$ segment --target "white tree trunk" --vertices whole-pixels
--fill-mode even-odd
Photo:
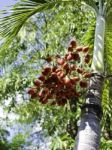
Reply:
[[[79,124],[78,134],[77,136],[75,150],[99,150],[100,134],[100,117],[94,110],[94,108],[86,108],[85,112],[82,115],[81,120]],[[91,80],[88,92],[86,98],[86,104],[94,104],[100,106],[101,104],[101,99],[103,83],[103,78],[99,76],[96,76],[91,79]],[[101,109],[99,108],[101,107],[97,108],[96,109]],[[99,111],[98,113],[100,113],[100,110]]]
[[[91,66],[94,72],[98,72],[103,73],[104,71],[104,43],[105,27],[105,20],[104,16],[100,15],[97,17],[96,26],[95,35],[94,46],[94,50],[93,57],[92,66]]]
[[[84,112],[82,115],[81,120],[79,126],[78,132],[76,140],[76,144],[74,150],[99,150],[100,136],[100,116],[98,116],[98,113],[96,113],[95,109],[96,108],[92,108],[86,107]],[[92,66],[93,72],[102,73],[104,72],[104,41],[105,23],[105,18],[100,13],[97,18],[95,34],[94,50]],[[100,108],[101,106],[102,89],[103,85],[103,77],[97,75],[91,78],[89,87],[86,98],[86,104],[90,104],[93,107],[95,107],[92,105],[96,105],[98,106],[96,109],[101,109]],[[100,114],[100,110],[99,110],[99,112]]]
[[[100,131],[100,122],[94,115],[90,113],[91,114],[86,114],[82,117],[80,125],[79,132],[77,139],[76,148],[74,149],[79,150],[99,150],[99,143],[100,133],[99,135]]]

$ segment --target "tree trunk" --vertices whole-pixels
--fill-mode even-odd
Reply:
[[[94,50],[92,66],[92,71],[98,73],[93,77],[91,78],[88,90],[87,92],[85,105],[82,108],[82,116],[80,121],[79,124],[78,134],[77,135],[75,149],[73,150],[99,150],[100,136],[100,122],[102,114],[101,105],[101,99],[102,95],[103,83],[104,77],[103,79],[104,65],[104,60],[103,62],[104,56],[104,41],[105,23],[105,19],[103,15],[101,13],[101,9],[100,12],[97,18],[96,24],[95,37],[94,46]]]
[[[76,145],[75,150],[99,150],[100,134],[100,128],[101,110],[101,99],[103,83],[103,77],[99,76],[96,76],[91,79],[91,80],[88,92],[87,91],[86,102],[85,107],[82,108],[82,116],[81,120],[79,124],[79,129],[76,141]]]

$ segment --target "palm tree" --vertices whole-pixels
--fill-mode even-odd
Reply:
[[[93,58],[92,65],[91,67],[95,75],[91,78],[90,83],[86,97],[86,101],[84,106],[82,108],[82,114],[81,119],[79,123],[79,128],[77,137],[76,141],[75,150],[87,150],[91,149],[94,150],[98,150],[99,148],[100,136],[100,123],[102,116],[102,105],[101,107],[102,99],[102,93],[105,74],[104,73],[105,68],[104,61],[104,47],[105,31],[105,27],[106,19],[110,16],[111,10],[111,5],[112,7],[111,1],[101,0],[95,1],[97,0],[82,0],[81,3],[83,2],[85,3],[95,11],[97,20],[96,21],[96,27],[94,41],[94,45]],[[64,0],[49,1],[41,0],[22,0],[12,8],[12,13],[8,15],[1,18],[0,21],[0,36],[4,38],[6,40],[1,48],[1,50],[6,49],[7,47],[14,38],[18,33],[23,25],[29,17],[41,11],[53,8],[55,5],[57,8],[60,3],[69,3],[72,1],[68,0],[64,1]],[[7,12],[3,12],[4,15]]]
[[[92,65],[92,69],[96,74],[95,76],[91,78],[90,83],[86,97],[86,102],[84,106],[83,107],[84,115],[83,113],[81,121],[80,123],[79,132],[77,138],[76,150],[92,149],[97,150],[99,149],[100,133],[100,121],[102,116],[102,112],[101,101],[102,93],[104,78],[104,43],[105,25],[105,3],[104,5],[103,1],[99,1],[99,8],[96,9],[97,18],[96,25],[95,35],[94,44],[94,51]]]

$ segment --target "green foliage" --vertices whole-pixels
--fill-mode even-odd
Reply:
[[[17,74],[13,75],[12,73],[10,76],[7,76],[0,79],[0,99],[3,100],[6,98],[13,96],[13,93],[15,96],[16,92],[17,91],[21,93],[24,89],[25,88],[29,85],[29,82],[27,78],[24,78],[20,76]]]
[[[27,136],[28,135],[24,135],[20,133],[16,135],[13,137],[11,144],[10,142],[10,146],[9,150],[20,150],[20,148],[24,143],[25,145],[25,140]]]
[[[65,52],[69,39],[75,35],[78,40],[78,43],[81,44],[82,42],[81,40],[83,36],[86,37],[85,34],[91,24],[91,23],[94,18],[94,13],[91,12],[91,17],[89,17],[90,9],[85,10],[86,5],[81,5],[78,1],[78,3],[71,2],[73,3],[62,3],[59,8],[55,7],[51,10],[44,12],[42,17],[45,23],[43,23],[42,28],[42,39],[45,46],[45,49],[41,51],[37,50],[33,53],[31,58],[28,60],[26,53],[23,57],[27,60],[27,63],[21,65],[14,69],[12,73],[8,72],[8,75],[1,78],[1,95],[4,97],[0,97],[3,99],[7,97],[13,96],[12,102],[7,109],[11,110],[12,106],[14,111],[20,115],[19,121],[22,123],[28,123],[35,122],[37,119],[42,128],[47,130],[47,134],[54,137],[51,145],[51,149],[60,149],[58,148],[67,149],[71,149],[73,146],[73,140],[70,135],[67,131],[67,124],[71,124],[77,128],[77,121],[80,115],[80,108],[75,110],[75,113],[71,112],[69,104],[67,104],[63,109],[62,107],[44,106],[40,105],[36,100],[30,102],[28,101],[21,104],[23,105],[18,105],[15,100],[16,92],[22,93],[21,91],[30,86],[32,82],[36,75],[38,75],[41,70],[39,70],[41,67],[37,70],[32,67],[32,65],[41,66],[45,65],[41,58],[49,54],[53,55],[57,53],[63,54]],[[21,47],[20,52],[23,47],[24,52],[27,44],[33,42],[33,40],[29,41],[27,37],[29,34],[28,27],[29,29],[28,23],[26,23],[26,28],[23,27],[19,33],[18,40],[23,43],[19,45]],[[7,50],[7,58],[10,60],[9,54],[12,52]],[[23,73],[27,70],[27,77],[23,77]],[[21,141],[19,145],[14,144],[13,148],[14,147],[19,148]],[[17,54],[11,61],[15,60],[17,58]],[[24,82],[21,81],[25,79],[25,84],[20,84]],[[25,33],[23,38],[22,31]],[[88,35],[88,41],[91,41]],[[12,50],[13,50],[13,45],[11,46]],[[66,13],[64,12],[66,8]],[[35,32],[36,26],[34,30]],[[38,43],[38,39],[36,42]],[[25,43],[23,46],[24,41]],[[76,14],[79,13],[79,15]],[[16,39],[15,42],[16,45]],[[80,8],[80,13],[79,11]],[[34,27],[33,23],[32,24]],[[58,144],[59,141],[59,146]]]
[[[101,141],[101,147],[99,147],[103,150],[111,150],[112,148],[112,140],[105,140],[102,136]]]
[[[9,146],[7,141],[0,141],[0,149],[2,150],[6,150],[7,149],[8,150]]]
[[[9,145],[7,139],[8,134],[9,136],[9,132],[7,130],[0,128],[0,148],[1,150],[5,150],[8,149]]]
[[[93,51],[95,24],[95,13],[85,3],[95,8],[97,13],[97,7],[95,3],[97,1],[88,1],[84,0],[84,3],[77,1],[68,1],[59,0],[55,1],[35,0],[22,0],[11,9],[12,11],[11,15],[7,14],[5,17],[0,19],[0,36],[4,38],[7,41],[2,45],[0,53],[0,63],[3,68],[5,68],[5,72],[4,76],[0,78],[0,99],[2,104],[4,104],[4,99],[12,98],[12,100],[8,107],[5,108],[11,111],[12,107],[14,112],[20,115],[19,122],[24,123],[31,123],[36,121],[40,124],[43,129],[47,131],[47,135],[52,136],[52,143],[50,149],[55,150],[68,150],[73,148],[74,141],[70,135],[67,131],[67,124],[71,124],[76,129],[81,110],[78,103],[77,109],[71,112],[70,104],[65,105],[65,107],[44,106],[39,104],[38,100],[25,100],[23,94],[26,93],[26,88],[32,86],[33,80],[40,74],[41,70],[45,63],[42,58],[48,54],[53,55],[58,54],[63,55],[65,52],[70,38],[75,36],[79,44],[89,45],[91,49],[91,55]],[[109,135],[112,131],[112,124],[111,120],[112,114],[111,110],[112,96],[112,80],[110,79],[105,81],[102,100],[103,111],[102,128],[101,149],[104,150],[108,150],[112,149],[111,135]],[[106,50],[105,57],[105,66],[107,74],[111,74],[112,70],[112,53],[111,49],[112,45],[111,36],[111,23],[108,18],[107,23],[105,45]],[[19,134],[14,137],[10,146],[10,150],[19,150],[20,146],[25,143],[26,136]],[[21,59],[25,60],[25,62],[12,69],[13,70],[8,69],[13,62],[17,60],[19,52],[26,52],[22,55]],[[22,104],[18,105],[16,101],[16,93],[20,93],[23,97],[21,98]],[[4,148],[8,150],[7,145],[7,140],[0,143]],[[27,50],[29,49],[28,44],[35,50],[33,54],[32,51],[28,53]],[[37,31],[41,31],[41,35],[37,37]],[[12,45],[8,48],[7,47],[14,38]],[[40,29],[38,24],[43,21]],[[43,48],[39,45],[42,41]],[[28,20],[32,16],[37,13],[39,14],[36,15]],[[15,39],[15,37],[18,33],[18,35]]]
[[[9,143],[5,138],[4,142],[3,140],[0,140],[0,149],[3,150],[20,150],[21,146],[26,143],[25,142],[25,141],[28,135],[25,135],[24,133],[24,135],[20,133],[16,135],[13,137],[13,138],[11,143]]]
[[[16,113],[19,113],[21,116],[19,120],[19,122],[24,123],[31,123],[37,121],[40,125],[42,128],[44,132],[44,130],[46,131],[46,135],[52,137],[52,143],[50,147],[54,150],[54,149],[58,149],[62,147],[62,149],[69,149],[73,147],[74,141],[69,133],[67,133],[67,124],[68,126],[71,122],[73,126],[73,127],[77,128],[77,120],[79,119],[80,113],[80,108],[78,109],[74,109],[74,113],[72,112],[71,112],[69,104],[68,103],[65,107],[61,107],[57,106],[58,107],[46,105],[41,105],[37,100],[33,100],[27,104],[25,103],[20,106],[16,108]],[[74,117],[75,115],[75,119]]]
[[[111,118],[112,116],[112,111],[111,113],[112,105],[111,106],[112,101],[111,98],[109,96],[109,80],[106,80],[104,86],[104,88],[102,98],[103,113],[102,125],[103,123],[102,132],[105,130],[109,130],[110,127],[108,126],[112,126]]]
[[[95,13],[98,13],[98,8],[96,4],[96,2],[99,2],[95,0],[83,0],[85,3],[94,9]]]
[[[112,72],[112,64],[111,66],[112,58],[112,49],[111,51],[112,47],[112,37],[111,32],[112,34],[112,29],[110,20],[107,21],[106,32],[106,34],[105,43],[106,41],[105,45],[106,53],[105,51],[106,59],[105,61],[106,65],[106,70],[107,74],[111,74]],[[108,19],[111,19],[111,17],[110,15]]]
[[[112,110],[111,112],[112,108],[112,100],[110,96],[109,89],[110,88],[109,84],[109,80],[105,80],[103,92],[102,96],[102,100],[103,114],[102,122],[101,135],[102,135],[101,142],[101,149],[104,150],[108,149],[109,150],[112,148],[112,119],[111,121],[112,115]]]
[[[17,34],[21,28],[22,26],[29,17],[42,10],[49,6],[49,3],[41,4],[40,2],[40,4],[36,2],[34,2],[27,0],[23,0],[25,1],[22,1],[15,5],[12,9],[13,13],[10,15],[5,16],[2,20],[1,18],[1,23],[0,36],[7,37],[7,41],[6,41],[5,45],[10,43],[11,41]],[[3,13],[6,14],[6,12]],[[11,21],[11,26],[10,24]],[[20,21],[21,19],[21,23]]]
[[[52,141],[52,145],[51,143],[50,148],[52,150],[69,150],[73,149],[74,145],[74,140],[69,137],[70,136],[63,134],[65,135],[61,135],[59,138],[59,136],[55,136]]]
[[[104,150],[108,147],[109,150],[112,149],[112,123],[111,119],[112,115],[112,111],[110,110],[112,110],[111,105],[112,107],[112,77],[111,79],[112,71],[112,49],[111,51],[112,47],[112,37],[111,35],[112,31],[111,18],[111,14],[112,13],[108,14],[107,22],[106,31],[105,46],[105,71],[107,75],[110,75],[110,77],[108,78],[106,91],[105,92],[105,102],[104,107],[103,107],[105,111],[104,116],[105,119],[103,119],[105,123],[102,124],[105,125],[105,129],[104,127],[102,130],[104,129],[104,135],[105,139],[103,139],[103,141],[104,145],[102,147],[104,146]]]
[[[2,37],[6,38],[5,44],[3,44],[3,48],[7,48],[7,47],[14,38],[18,33],[23,25],[27,20],[28,19],[33,15],[39,12],[50,9],[54,7],[59,5],[61,3],[65,3],[70,1],[66,1],[60,0],[50,2],[48,1],[39,1],[41,2],[27,0],[23,0],[19,2],[15,5],[15,6],[11,8],[12,13],[10,14],[12,15],[8,15],[7,13],[7,11],[2,12],[2,14],[7,14],[7,16],[4,17],[0,19],[0,27],[1,25],[0,32],[0,37]]]

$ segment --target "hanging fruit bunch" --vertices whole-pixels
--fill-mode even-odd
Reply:
[[[87,46],[85,47],[77,46],[76,40],[72,39],[74,40],[71,40],[66,53],[64,56],[61,56],[57,55],[51,58],[49,55],[47,58],[44,59],[47,61],[47,66],[43,68],[41,75],[34,81],[34,87],[33,87],[28,90],[28,94],[30,94],[32,99],[38,99],[40,103],[44,104],[57,105],[65,105],[67,102],[67,100],[71,99],[74,97],[80,97],[81,95],[81,90],[86,89],[88,85],[88,78],[92,77],[93,75],[94,74],[87,70],[89,64],[91,59],[91,57],[89,53],[89,47]],[[54,62],[52,66],[51,64],[52,60]]]

